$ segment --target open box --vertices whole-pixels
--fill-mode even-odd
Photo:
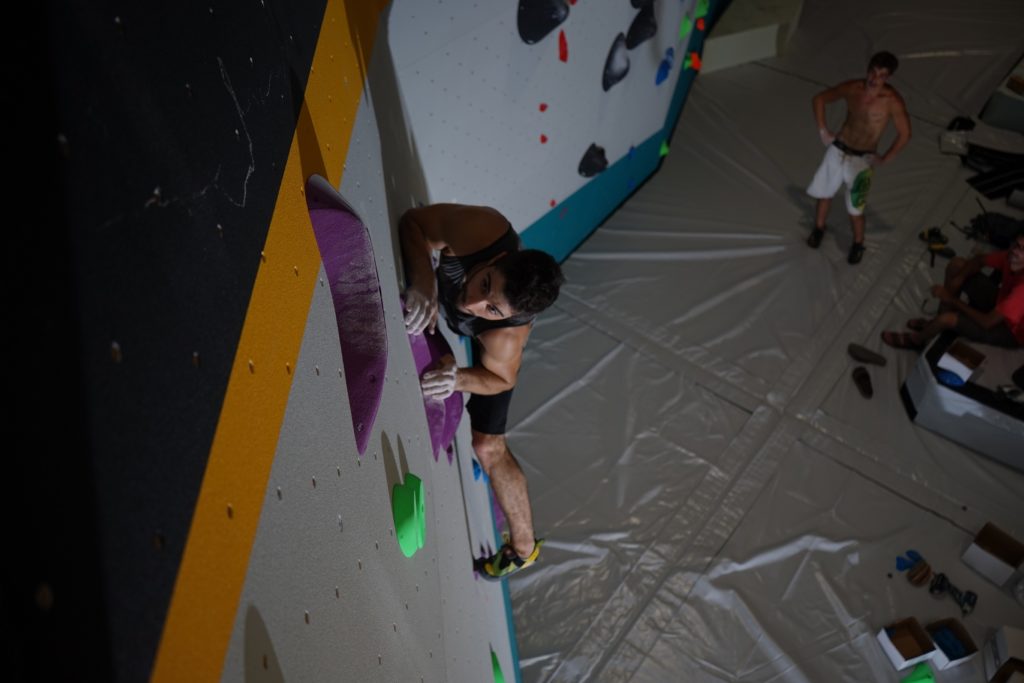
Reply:
[[[995,632],[992,637],[987,640],[984,647],[983,656],[985,675],[989,683],[1017,683],[1024,680],[1024,631],[1010,627],[1003,626]]]
[[[938,670],[948,669],[962,664],[974,658],[978,652],[978,648],[962,623],[954,618],[947,618],[930,623],[924,628],[935,645],[935,655],[932,661],[932,666]]]
[[[881,629],[876,636],[878,641],[889,658],[896,670],[901,670],[933,658],[936,654],[936,648],[928,633],[915,618],[911,617],[894,623]]]
[[[986,523],[963,554],[962,559],[966,564],[1000,587],[1005,586],[1014,576],[1024,561],[1024,545],[991,523]]]

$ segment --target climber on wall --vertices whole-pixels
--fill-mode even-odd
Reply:
[[[457,367],[453,361],[425,373],[420,381],[425,396],[442,400],[457,390],[472,394],[466,406],[470,416],[473,448],[491,483],[494,493],[509,523],[510,539],[493,556],[478,563],[486,577],[499,578],[535,563],[541,542],[535,539],[526,479],[505,439],[507,414],[525,346],[535,316],[553,303],[564,280],[560,268],[550,254],[537,250],[522,250],[517,233],[506,218],[493,208],[450,204],[436,204],[406,211],[399,222],[399,234],[407,278],[405,323],[409,334],[434,333],[440,309],[452,331],[472,339],[473,366]],[[433,250],[441,252],[436,272],[432,264]]]

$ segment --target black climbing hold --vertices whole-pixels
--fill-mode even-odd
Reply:
[[[608,166],[608,161],[606,157],[604,148],[592,143],[583,156],[579,165],[578,170],[579,174],[584,177],[592,177],[605,170]]]
[[[626,37],[626,48],[632,49],[654,36],[657,31],[657,23],[654,14],[653,4],[641,8],[631,24]]]
[[[526,44],[533,44],[541,40],[567,19],[569,12],[569,6],[565,0],[519,0],[517,25],[520,37]]]
[[[602,78],[603,91],[607,91],[626,76],[629,70],[630,64],[627,47],[627,40],[624,34],[620,32],[616,37],[607,55]]]

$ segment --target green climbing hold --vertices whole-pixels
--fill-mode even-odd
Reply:
[[[684,16],[682,21],[680,25],[679,34],[679,39],[681,40],[685,39],[687,35],[689,35],[692,30],[693,25],[692,21],[688,16]]]
[[[669,152],[669,147],[667,141],[662,141],[659,153],[661,157],[667,156]]]
[[[935,683],[934,673],[930,667],[926,662],[918,663],[908,676],[901,679],[901,683]]]
[[[415,475],[407,472],[404,483],[395,485],[393,490],[392,503],[392,508],[397,540],[404,556],[411,557],[425,545],[426,520],[425,509],[425,495],[423,482]]]
[[[697,0],[695,14],[695,18],[701,18],[707,16],[709,10],[710,0]]]
[[[496,654],[492,648],[491,653],[493,673],[495,683],[506,683]]]

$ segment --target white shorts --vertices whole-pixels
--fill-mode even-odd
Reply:
[[[864,155],[856,155],[844,153],[834,145],[829,145],[822,161],[806,191],[808,195],[817,199],[825,199],[833,197],[838,191],[841,185],[846,184],[845,202],[849,215],[858,216],[863,214],[872,179],[873,172]]]

